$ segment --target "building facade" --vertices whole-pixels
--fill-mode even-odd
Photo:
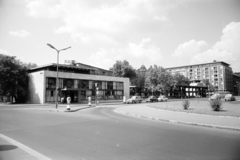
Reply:
[[[237,73],[233,73],[233,94],[239,96],[240,94],[240,73],[238,72],[239,73],[235,72]]]
[[[110,71],[87,65],[79,63],[67,65],[59,64],[58,66],[59,70],[58,75],[58,94],[57,99],[59,103],[62,97],[66,100],[66,96],[70,96],[73,103],[87,102],[87,98],[90,96],[93,100],[98,99],[99,102],[104,101],[118,100],[122,100],[124,95],[127,98],[129,98],[129,78],[115,77],[112,76],[112,72]],[[29,103],[39,103],[41,104],[55,102],[56,88],[57,64],[50,64],[48,65],[41,66],[29,70]]]
[[[190,79],[190,81],[195,82],[200,82],[204,80],[208,80],[210,84],[212,84],[214,87],[216,91],[228,91],[233,92],[233,82],[232,73],[233,75],[232,69],[228,63],[215,61],[211,63],[207,63],[192,65],[176,67],[168,68],[165,69],[173,74],[178,73],[179,73]]]

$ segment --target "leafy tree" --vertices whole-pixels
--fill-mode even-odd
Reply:
[[[144,88],[145,86],[145,81],[146,77],[145,74],[147,70],[145,66],[143,64],[136,72],[136,77],[135,78],[132,82],[132,84],[138,87],[139,88]]]
[[[176,83],[175,84],[175,85],[180,86],[189,85],[190,84],[190,80],[186,77],[185,76],[180,74],[181,73],[177,73],[173,75],[173,78]]]
[[[23,65],[27,67],[29,69],[37,67],[37,64],[29,62],[30,63],[23,63]]]
[[[203,79],[202,81],[204,85],[204,86],[208,87],[208,91],[210,92],[214,92],[215,91],[215,87],[209,82],[209,79]]]
[[[136,78],[137,74],[136,76],[136,72],[133,68],[129,63],[129,62],[125,60],[123,61],[119,61],[121,60],[117,61],[116,62],[110,70],[114,71],[113,72],[113,76],[118,77],[126,77],[130,78],[130,82],[131,81],[135,80],[133,79]]]
[[[153,65],[155,66],[150,66],[146,74],[146,79],[145,83],[146,87],[150,90],[160,90],[166,94],[168,93],[171,88],[171,87],[173,84],[173,79],[172,75],[168,72],[162,67],[161,66]]]
[[[9,96],[15,97],[16,102],[23,102],[27,100],[28,80],[28,78],[27,67],[22,64],[22,62],[21,62],[14,57],[1,54],[0,55],[0,93],[4,96],[11,97]]]
[[[179,89],[179,86],[188,86],[190,84],[190,80],[186,77],[182,75],[179,73],[174,73],[176,74],[172,75],[173,81],[173,85],[172,83],[173,89]]]

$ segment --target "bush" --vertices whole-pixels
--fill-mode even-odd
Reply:
[[[189,108],[190,104],[190,103],[188,100],[184,100],[182,103],[183,108],[187,110]]]
[[[209,101],[211,108],[215,111],[220,111],[221,109],[222,102],[221,99],[214,99]]]

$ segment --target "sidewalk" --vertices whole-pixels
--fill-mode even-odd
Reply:
[[[2,160],[51,160],[51,159],[24,145],[4,135],[0,134],[0,153],[1,151],[0,158]]]
[[[133,116],[137,117],[150,119],[154,120],[158,120],[176,123],[192,125],[210,127],[225,129],[235,130],[240,131],[240,118],[227,116],[215,116],[198,114],[190,113],[180,112],[165,110],[158,109],[147,107],[143,104],[141,105],[130,105],[117,108],[115,111],[119,113]]]

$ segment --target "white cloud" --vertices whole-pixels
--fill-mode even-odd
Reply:
[[[21,37],[25,38],[23,37],[26,37],[30,35],[30,33],[24,30],[20,30],[22,31],[10,31],[9,34],[13,36]]]
[[[26,6],[26,10],[27,14],[33,17],[42,17],[55,18],[60,16],[60,15],[63,11],[63,9],[61,5],[58,0],[26,0],[27,4]]]
[[[189,56],[191,57],[202,51],[203,47],[207,46],[207,43],[205,41],[201,41],[191,40],[189,41],[179,45],[178,47],[172,55],[174,57],[189,57]]]
[[[139,33],[142,33],[142,28],[148,33],[145,22],[152,18],[155,22],[150,23],[162,23],[167,20],[166,15],[169,13],[167,12],[179,3],[175,1],[170,2],[150,0],[128,0],[118,1],[106,0],[102,1],[88,0],[43,0],[27,0],[26,6],[26,10],[27,14],[33,17],[58,18],[64,22],[64,25],[60,26],[56,28],[55,33],[69,33],[73,39],[77,37],[77,35],[81,35],[81,41],[75,41],[78,42],[87,42],[89,43],[96,39],[96,35],[104,35],[99,41],[108,43],[109,39],[117,39],[123,35],[131,35],[133,31],[139,30]],[[152,24],[146,24],[150,26]],[[162,16],[155,16],[160,15]]]
[[[107,50],[103,48],[101,48],[98,52],[94,54],[89,58],[90,62],[91,65],[106,69],[109,69],[109,66],[111,66],[115,63],[114,62],[113,58],[111,58],[111,51],[109,50]]]
[[[7,54],[9,52],[5,50],[3,50],[5,49],[0,49],[0,54]]]
[[[193,39],[194,40],[191,40],[182,44],[180,44],[171,56],[174,58],[177,58],[176,62],[180,63],[176,65],[184,65],[189,64],[190,59],[199,53],[201,53],[203,50],[208,44],[204,41],[197,41]]]
[[[207,63],[214,61],[212,60],[223,61],[230,64],[234,69],[240,68],[240,62],[239,64],[240,56],[240,22],[231,22],[223,29],[222,34],[222,35],[219,41],[214,44],[211,48],[205,51],[204,50],[206,46],[207,48],[207,44],[205,41],[201,41],[191,40],[182,44],[181,43],[172,55],[172,57],[178,58],[182,63],[182,65],[186,64],[190,64]]]
[[[226,50],[220,50],[216,48],[212,48],[214,49],[210,49],[202,53],[200,53],[195,56],[191,59],[190,64],[191,64],[208,63],[213,61],[214,60],[220,61],[224,61],[228,63],[231,61],[234,61],[233,54],[234,53],[229,52]]]
[[[127,51],[130,55],[134,55],[133,56],[138,58],[139,57],[145,57],[151,60],[152,61],[160,60],[162,56],[161,57],[161,53],[160,48],[154,45],[150,45],[146,44],[148,43],[152,40],[149,38],[143,38],[141,42],[139,44],[131,43],[127,44],[129,45]]]
[[[126,46],[122,46],[118,48],[112,49],[101,48],[99,51],[92,55],[89,59],[91,64],[95,66],[103,67],[108,69],[107,66],[111,66],[118,60],[128,60],[131,64],[140,65],[145,62],[149,61],[154,63],[159,62],[160,59],[161,61],[162,56],[159,48],[152,44],[148,44],[152,41],[151,40],[150,38],[143,38],[139,44],[132,43],[128,43]]]
[[[224,61],[232,65],[233,68],[239,70],[240,66],[239,59],[240,61],[240,22],[232,22],[226,26],[223,30],[223,34],[221,37],[220,41],[216,42],[214,46],[210,49],[204,52],[198,54],[192,58],[191,63],[195,63],[210,62],[214,60],[220,61]]]
[[[164,16],[162,15],[161,17],[157,16],[154,16],[153,20],[158,21],[162,21],[163,22],[169,20]]]

